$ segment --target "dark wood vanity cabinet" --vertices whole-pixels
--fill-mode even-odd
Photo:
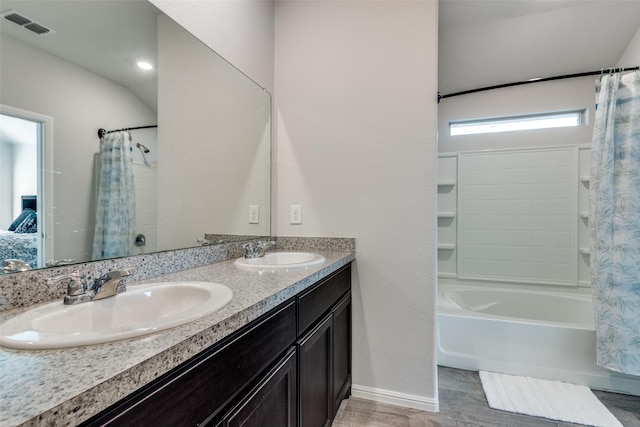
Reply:
[[[347,265],[268,313],[124,399],[85,422],[83,426],[184,426],[233,427],[237,426],[306,427],[330,425],[341,402],[348,394],[351,386],[351,301],[350,297],[351,267]]]
[[[291,300],[273,310],[226,339],[201,353],[87,422],[88,426],[191,426],[206,424],[221,416],[222,411],[237,398],[242,390],[256,382],[260,375],[281,357],[282,353],[294,344],[296,337],[296,310],[295,301]]]
[[[298,325],[303,334],[298,340],[299,394],[299,427],[329,427],[342,401],[348,394],[351,384],[351,300],[350,286],[351,278],[350,267],[340,271],[298,296]],[[318,314],[322,315],[315,322],[307,321]]]

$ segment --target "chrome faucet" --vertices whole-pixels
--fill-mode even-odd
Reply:
[[[54,277],[47,279],[51,283],[56,283],[64,280],[68,280],[67,293],[64,298],[64,304],[70,305],[103,299],[116,295],[127,290],[122,280],[132,273],[128,270],[115,270],[107,273],[97,279],[89,286],[84,283],[78,271],[72,273]]]
[[[244,257],[248,259],[252,259],[262,257],[268,249],[274,248],[276,245],[276,241],[270,240],[272,241],[264,241],[250,242],[243,245],[244,253]]]

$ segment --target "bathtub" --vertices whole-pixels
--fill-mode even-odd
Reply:
[[[469,286],[440,283],[438,294],[438,365],[471,370],[482,370],[569,382],[597,389],[640,395],[640,377],[621,374],[598,367],[595,362],[595,333],[591,297],[587,290],[557,291],[546,291],[534,289],[509,289],[504,286]]]

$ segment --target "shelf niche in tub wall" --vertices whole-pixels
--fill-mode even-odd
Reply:
[[[578,245],[579,249],[578,264],[578,286],[585,287],[591,287],[590,267],[589,232],[589,202],[590,180],[591,156],[591,150],[589,145],[579,147],[579,176],[577,185],[578,189],[578,203],[579,219],[577,220],[578,226]]]
[[[457,237],[457,217],[458,213],[457,204],[457,188],[458,184],[457,153],[443,153],[439,155],[438,162],[437,200],[438,204],[437,223],[438,238],[437,242],[438,256],[438,277],[456,277],[457,261],[456,247]]]

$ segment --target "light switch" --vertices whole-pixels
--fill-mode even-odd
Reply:
[[[259,222],[259,205],[250,205],[249,208],[249,223],[252,224],[258,224]]]
[[[290,208],[290,223],[293,224],[302,224],[302,218],[301,205],[291,205]]]

